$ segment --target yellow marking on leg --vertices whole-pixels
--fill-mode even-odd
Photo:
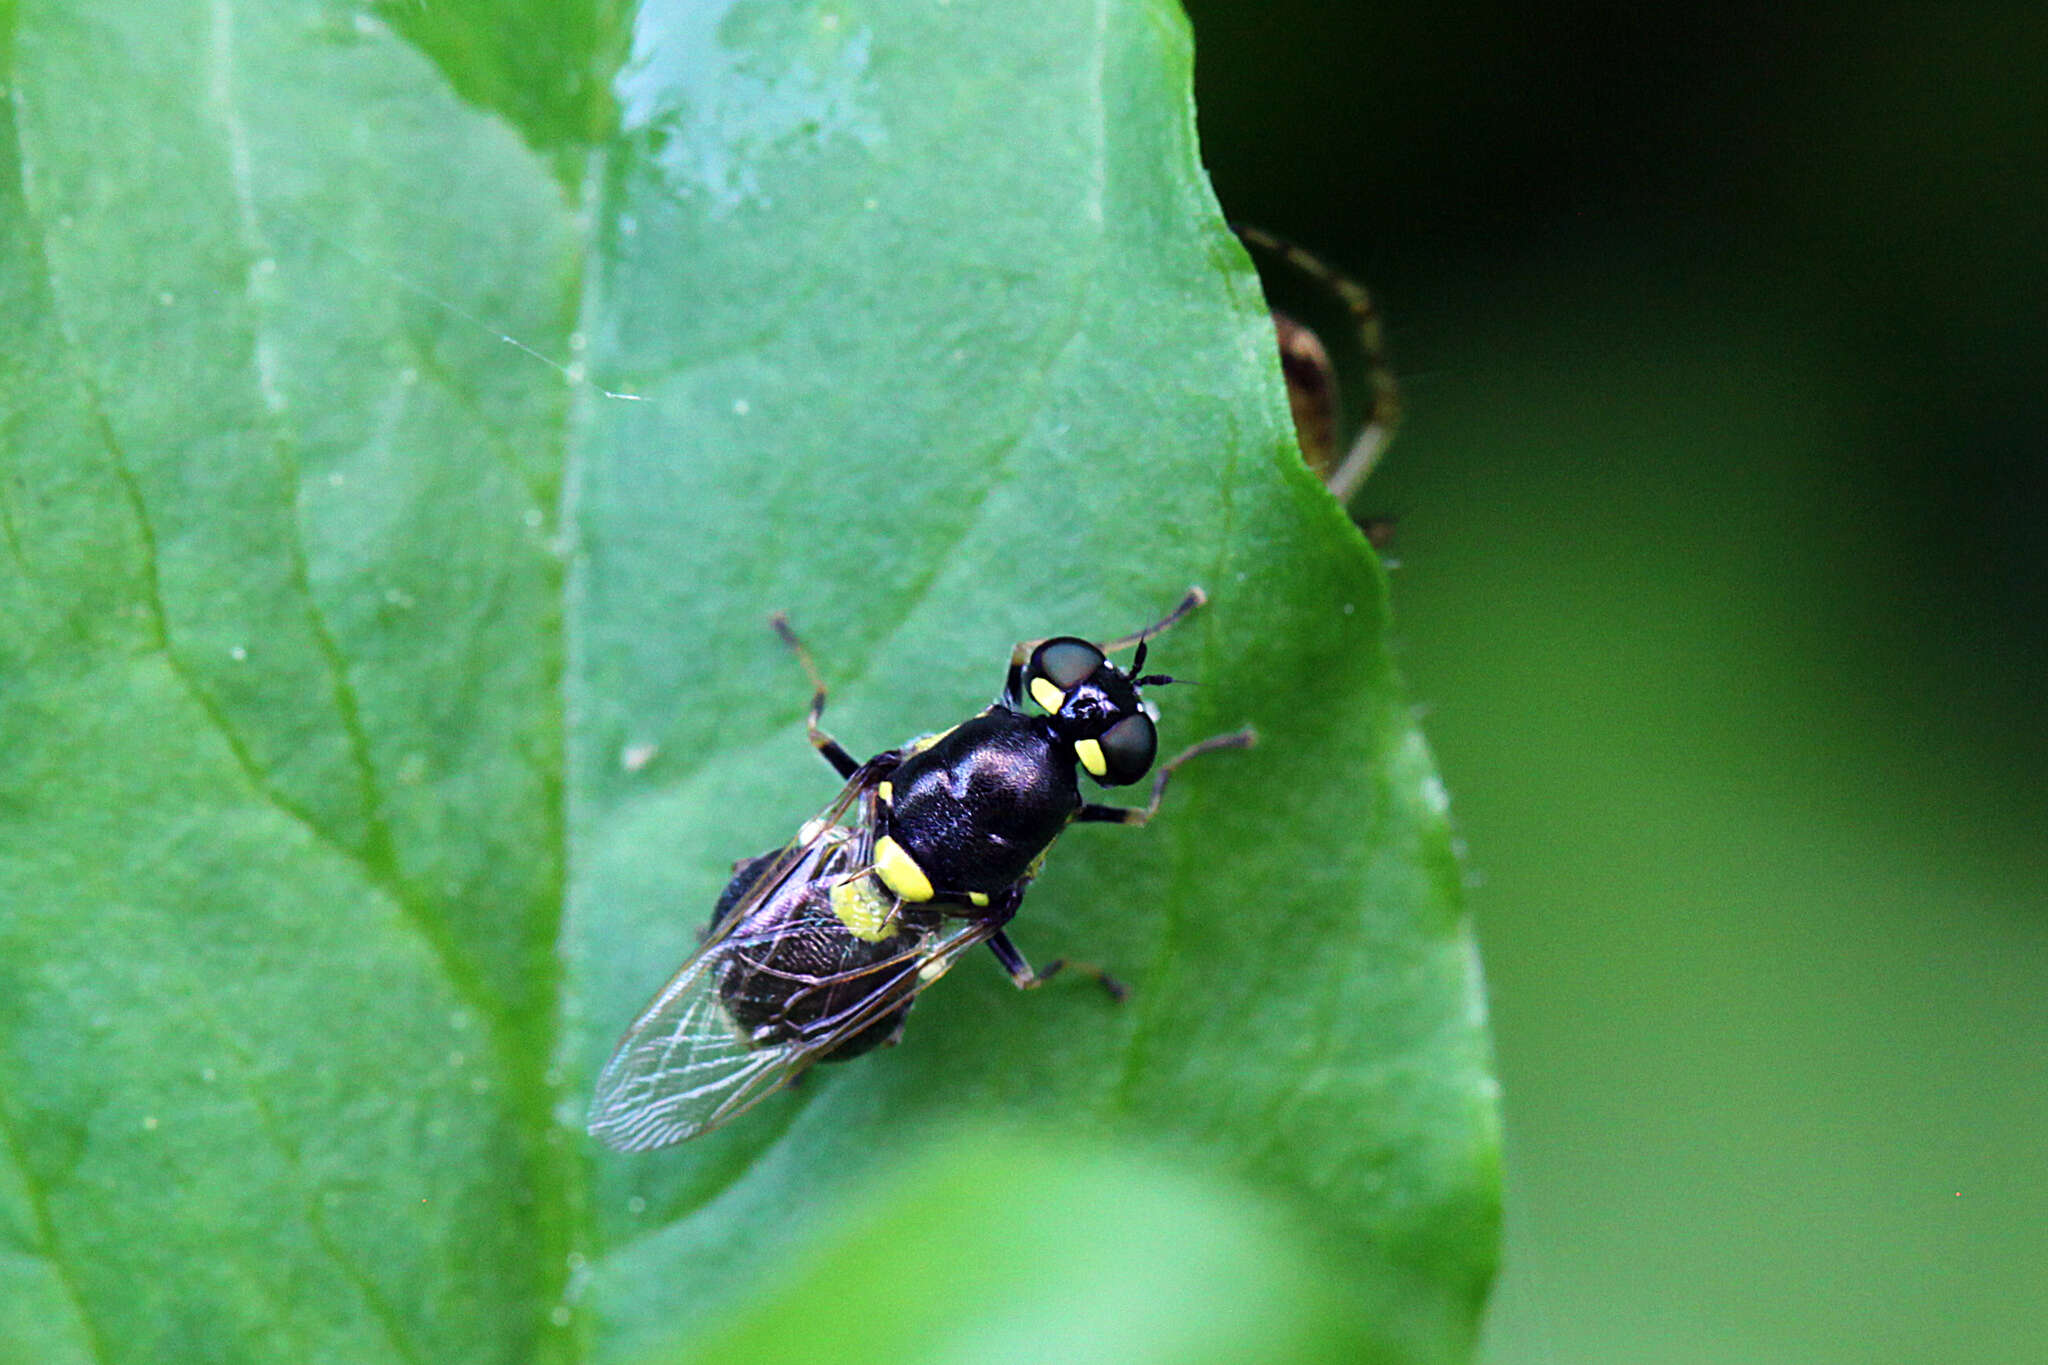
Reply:
[[[968,892],[968,899],[970,904],[976,907],[986,907],[991,901],[987,894],[979,892]]]
[[[911,856],[891,836],[883,836],[875,844],[875,872],[884,884],[901,899],[908,902],[921,902],[933,899],[935,889],[928,877]]]
[[[877,793],[879,800],[884,804],[889,804],[893,802],[893,783],[885,780],[878,784]]]
[[[1046,677],[1033,678],[1029,686],[1030,693],[1034,701],[1049,714],[1058,712],[1065,701],[1064,694]]]
[[[1107,765],[1105,756],[1098,741],[1091,738],[1077,740],[1074,747],[1077,756],[1085,769],[1094,777],[1100,778],[1107,774]]]

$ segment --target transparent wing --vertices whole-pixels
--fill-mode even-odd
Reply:
[[[816,887],[867,874],[872,862],[872,823],[864,817],[850,829],[836,824],[857,801],[871,801],[873,783],[857,773],[837,800],[772,862],[714,928],[709,938],[631,1026],[598,1078],[588,1131],[619,1151],[641,1151],[686,1140],[724,1123],[787,1083],[811,1063],[906,1003],[970,948],[993,935],[992,923],[944,920],[916,933],[905,928],[895,949],[845,970],[802,972],[777,964],[784,948],[801,947],[806,935],[844,940],[845,931]],[[729,972],[749,972],[748,984],[763,980],[801,1021],[770,1042],[758,1040],[735,1018],[724,996]]]
[[[600,1078],[589,1124],[591,1133],[619,1151],[642,1151],[683,1141],[722,1125],[786,1084],[818,1058],[892,1012],[949,969],[959,956],[994,933],[987,922],[954,921],[901,952],[851,971],[805,978],[805,984],[825,992],[854,988],[855,999],[807,1027],[801,1035],[766,1044],[751,1044],[727,1009],[718,988],[718,971],[747,940],[735,936],[698,955],[631,1029]]]
[[[715,955],[700,953],[669,985],[629,1031],[600,1076],[590,1114],[589,1132],[620,1151],[646,1150],[684,1140],[710,1128],[766,1094],[792,1074],[787,1048],[750,1048],[721,1001],[715,978]]]

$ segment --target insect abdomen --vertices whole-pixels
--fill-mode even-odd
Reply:
[[[732,950],[718,980],[719,995],[732,1019],[755,1047],[793,1041],[865,1000],[874,987],[856,974],[862,969],[915,951],[921,934],[907,919],[904,928],[885,937],[858,934],[841,922],[832,902],[830,879],[815,876],[797,879],[765,897],[731,932]],[[819,1056],[820,1061],[845,1060],[866,1052],[896,1036],[913,1002],[909,997]],[[780,849],[741,863],[713,911],[712,924],[717,925],[772,865]]]

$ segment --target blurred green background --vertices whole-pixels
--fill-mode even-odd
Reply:
[[[1495,1365],[1615,1361],[2041,1361],[2048,1333],[2048,727],[2040,720],[2048,631],[2048,18],[2039,7],[1254,6],[1194,0],[1204,150],[1228,212],[1309,243],[1372,287],[1388,318],[1410,418],[1357,510],[1397,515],[1396,629],[1466,836],[1507,1099],[1509,1233],[1484,1356]]]

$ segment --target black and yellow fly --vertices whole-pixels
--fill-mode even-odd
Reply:
[[[1157,712],[1141,690],[1175,680],[1143,672],[1148,642],[1207,600],[1197,587],[1156,625],[1108,644],[1061,636],[1016,645],[999,698],[974,718],[858,763],[820,727],[827,691],[809,655],[779,614],[774,626],[796,653],[815,689],[806,724],[810,741],[845,781],[838,798],[783,847],[737,863],[698,950],[630,1027],[598,1078],[589,1131],[618,1150],[639,1151],[686,1140],[723,1124],[818,1062],[846,1059],[898,1040],[917,994],[977,944],[986,943],[1020,988],[1037,987],[1064,964],[1035,972],[1004,932],[1052,843],[1072,821],[1143,825],[1155,815],[1173,770],[1201,752],[1252,744],[1249,728],[1198,742],[1158,768],[1148,804],[1136,809],[1085,802],[1076,769],[1106,787],[1134,785],[1155,767]],[[1107,656],[1135,646],[1128,671]],[[1097,969],[1114,994],[1122,989]]]

